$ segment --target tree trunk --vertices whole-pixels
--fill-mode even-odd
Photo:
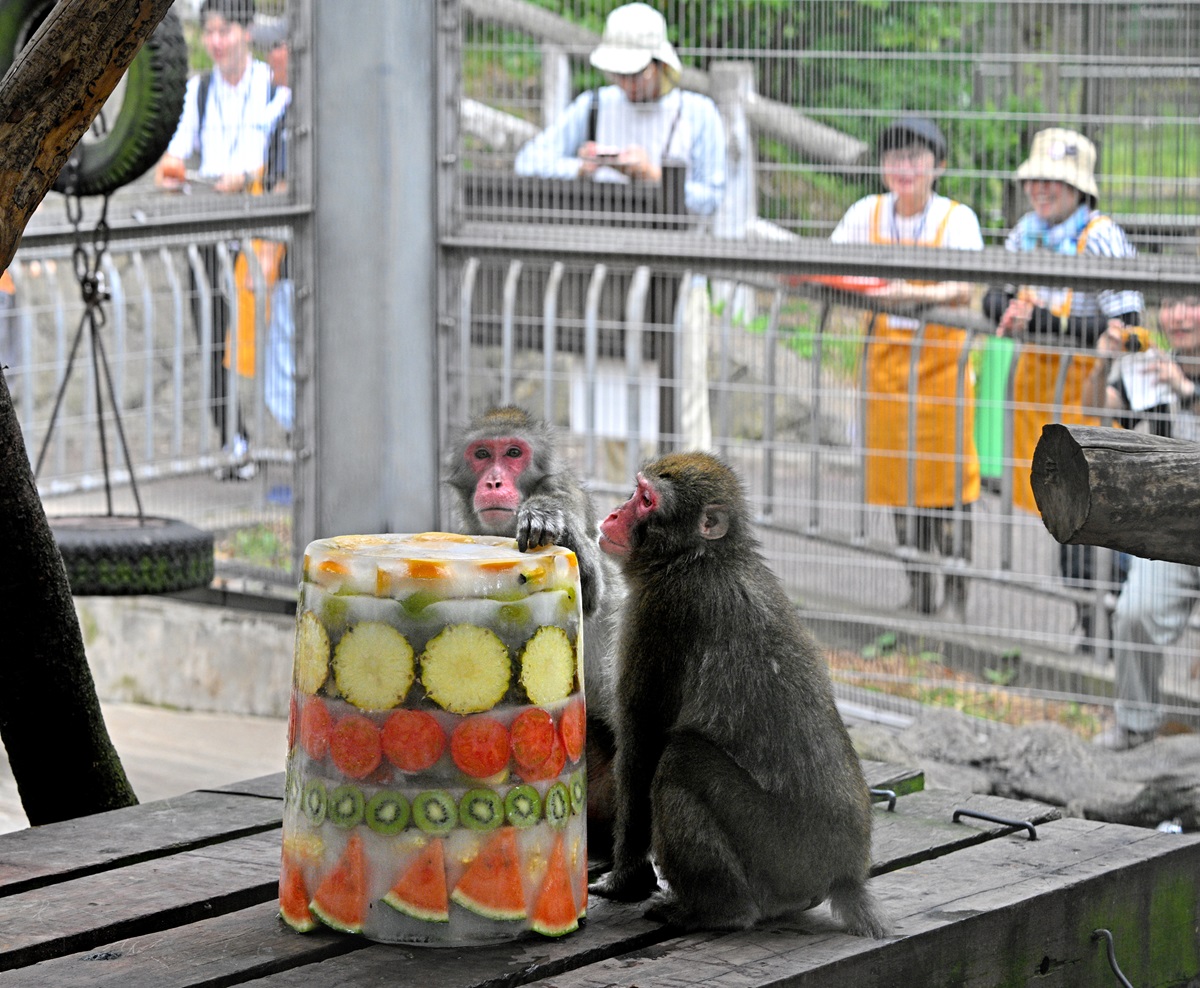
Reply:
[[[1045,426],[1033,456],[1031,486],[1045,526],[1060,543],[1097,545],[1147,558],[1200,566],[1200,443],[1164,438],[1113,428],[1052,424]]]
[[[65,570],[37,492],[28,456],[7,384],[0,374],[0,598],[5,602],[4,658],[0,660],[0,732],[28,819],[36,825],[129,805],[138,802],[106,730],[86,656]],[[172,0],[61,0],[0,83],[0,271],[11,262],[27,222],[128,65],[169,8]]]

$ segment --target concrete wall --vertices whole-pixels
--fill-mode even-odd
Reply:
[[[295,621],[292,616],[249,612],[237,609],[190,603],[157,596],[81,597],[75,601],[89,661],[101,700],[135,702],[192,710],[280,717],[287,717],[291,683]]]

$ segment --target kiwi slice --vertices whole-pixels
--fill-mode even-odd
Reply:
[[[341,785],[328,795],[327,817],[334,825],[346,829],[353,827],[363,820],[364,808],[364,798],[360,789],[351,785]]]
[[[422,612],[430,605],[438,602],[444,598],[430,591],[417,591],[403,598],[401,605],[405,613],[411,617],[420,617]]]
[[[567,782],[569,792],[571,811],[577,815],[581,814],[586,806],[586,785],[583,770],[581,769],[572,773]]]
[[[552,827],[561,828],[565,826],[570,815],[571,809],[570,795],[567,787],[562,781],[557,781],[548,788],[544,801],[545,818]]]
[[[316,779],[308,781],[303,790],[303,811],[313,826],[318,826],[324,821],[327,811],[328,799],[326,787],[322,781]]]
[[[541,798],[537,791],[532,785],[522,784],[514,787],[507,794],[504,801],[505,816],[509,824],[518,828],[524,828],[529,827],[537,823],[541,816],[542,803]]]
[[[284,798],[285,806],[290,806],[295,804],[300,800],[301,792],[297,770],[294,766],[290,766],[285,775]]]
[[[460,822],[469,829],[480,831],[491,831],[502,824],[505,817],[504,802],[496,792],[486,788],[468,790],[460,800],[458,809]]]
[[[407,799],[399,792],[383,790],[376,793],[367,803],[365,809],[365,819],[369,829],[386,836],[394,835],[405,829],[409,821],[410,811]]]
[[[454,828],[457,822],[457,806],[450,794],[443,790],[422,791],[412,802],[412,817],[417,827],[428,833],[440,836],[447,834]]]

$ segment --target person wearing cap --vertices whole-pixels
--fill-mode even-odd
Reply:
[[[1155,737],[1163,722],[1161,687],[1165,648],[1179,641],[1200,596],[1200,567],[1133,556],[1112,617],[1115,687],[1114,722],[1093,739],[1096,744],[1118,750],[1133,748]],[[1158,325],[1170,346],[1166,352],[1152,348],[1130,352],[1127,334],[1119,323],[1106,328],[1096,345],[1099,358],[1084,394],[1085,403],[1112,413],[1124,428],[1137,428],[1143,421],[1153,434],[1200,443],[1200,297],[1169,297],[1158,308]]]
[[[514,164],[516,174],[567,179],[582,177],[600,181],[659,181],[664,160],[679,160],[686,166],[685,203],[690,213],[706,216],[713,215],[721,201],[725,182],[725,132],[717,107],[709,97],[677,87],[683,67],[667,36],[667,24],[661,13],[643,3],[631,3],[613,10],[607,19],[601,42],[590,54],[590,64],[604,74],[609,84],[578,96],[555,123],[521,147]]]
[[[1012,457],[1014,464],[1014,503],[1032,513],[1038,513],[1030,482],[1032,455],[1046,423],[1098,425],[1099,418],[1083,410],[1083,390],[1098,358],[1090,353],[1071,353],[1063,347],[1091,350],[1107,326],[1139,325],[1144,302],[1139,292],[1112,288],[1091,292],[1059,287],[1005,285],[990,288],[983,299],[983,311],[997,326],[998,335],[1019,337],[1023,342],[1013,369]],[[1097,152],[1092,142],[1082,135],[1059,127],[1035,133],[1028,158],[1015,173],[1032,208],[1017,223],[1004,242],[1007,250],[1018,252],[1041,250],[1062,254],[1116,258],[1131,257],[1136,253],[1121,227],[1097,209],[1098,190],[1094,175]],[[1060,572],[1071,585],[1089,588],[1094,578],[1094,547],[1060,546]],[[1077,609],[1077,623],[1082,636],[1081,649],[1090,652],[1094,623],[1093,608],[1081,604]],[[1063,360],[1069,361],[1061,384],[1058,377]]]
[[[969,510],[980,494],[980,467],[974,439],[973,374],[964,354],[968,335],[961,329],[927,322],[922,333],[918,319],[877,312],[870,321],[865,355],[866,417],[864,434],[867,503],[892,506],[896,538],[900,546],[970,560],[972,533]],[[947,141],[935,123],[923,117],[903,117],[884,129],[877,141],[884,193],[865,197],[850,207],[831,235],[834,243],[881,244],[973,250],[984,248],[978,218],[969,207],[936,193],[933,186],[946,167]],[[970,299],[969,283],[895,280],[869,294],[884,301],[909,305],[965,305]],[[924,614],[938,609],[932,575],[925,566],[907,566],[911,594],[906,606]],[[965,614],[966,582],[962,574],[947,574],[943,604],[960,620]],[[915,435],[909,436],[910,407],[915,400]],[[916,459],[911,487],[909,462]],[[920,347],[914,369],[912,348]]]

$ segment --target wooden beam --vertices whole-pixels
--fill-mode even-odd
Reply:
[[[1053,424],[1045,426],[1033,456],[1031,486],[1046,529],[1061,543],[1097,545],[1147,558],[1200,566],[1200,443],[1156,437],[1117,428]]]

